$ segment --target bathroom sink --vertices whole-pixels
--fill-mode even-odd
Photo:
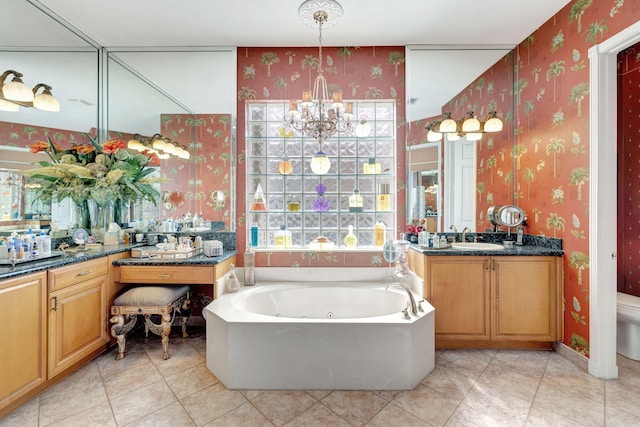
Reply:
[[[488,243],[459,242],[455,242],[450,246],[454,249],[461,250],[490,251],[505,250],[504,246],[498,244]]]

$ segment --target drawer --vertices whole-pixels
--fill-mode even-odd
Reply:
[[[172,265],[174,266],[120,266],[120,283],[139,283],[162,284],[214,284],[214,266],[185,267]]]
[[[96,277],[108,275],[108,258],[104,257],[96,259],[49,270],[49,292],[55,291]]]

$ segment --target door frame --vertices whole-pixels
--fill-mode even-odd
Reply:
[[[589,48],[590,72],[590,138],[589,257],[590,263],[589,276],[590,280],[589,291],[590,304],[589,329],[590,353],[588,368],[590,374],[599,378],[618,378],[618,371],[616,359],[617,275],[617,236],[616,229],[612,229],[612,224],[617,224],[617,76],[616,68],[617,54],[628,47],[640,42],[640,22],[637,22],[601,43]]]

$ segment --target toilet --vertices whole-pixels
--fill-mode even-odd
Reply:
[[[617,295],[617,352],[623,356],[631,359],[640,361],[640,297],[624,293],[618,292]]]

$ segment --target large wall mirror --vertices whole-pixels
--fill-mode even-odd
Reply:
[[[13,170],[31,168],[33,162],[43,159],[29,153],[28,145],[38,140],[44,140],[48,137],[57,142],[80,140],[88,134],[95,134],[98,124],[98,84],[99,50],[86,40],[67,28],[55,19],[28,3],[15,1],[4,5],[0,21],[0,55],[1,73],[11,69],[22,74],[24,83],[31,88],[41,83],[51,86],[53,94],[60,103],[60,112],[52,112],[21,106],[18,111],[0,111],[0,169],[4,178],[0,180],[0,194],[5,195],[2,204],[5,208],[0,219],[0,226],[16,226],[26,219],[40,220],[48,225],[57,212],[49,206],[38,202],[33,191],[14,178],[21,178]],[[33,32],[34,27],[39,29],[38,34],[48,34],[44,39]]]
[[[430,46],[409,46],[407,50],[407,121],[409,128],[406,134],[415,136],[407,149],[407,223],[416,218],[428,218],[431,231],[448,231],[451,224],[461,229],[466,226],[475,231],[484,231],[484,212],[487,203],[507,204],[512,202],[514,194],[511,153],[513,141],[513,65],[512,50],[505,46],[474,47]],[[448,141],[445,135],[442,141],[428,142],[424,128],[429,122],[442,117],[443,113],[451,112],[453,120],[461,120],[468,111],[474,111],[479,120],[486,120],[489,110],[496,110],[504,123],[504,129],[498,137],[485,133],[481,141]],[[506,166],[502,166],[500,174],[506,179],[488,181],[481,175],[487,167],[492,168],[495,157],[494,151]]]

